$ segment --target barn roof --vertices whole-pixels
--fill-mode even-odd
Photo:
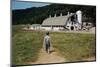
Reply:
[[[69,14],[71,15],[60,16],[56,17],[52,17],[48,18],[43,21],[42,26],[52,26],[50,25],[54,26],[61,25],[59,26],[64,26],[68,20],[68,18],[72,16],[74,14]]]

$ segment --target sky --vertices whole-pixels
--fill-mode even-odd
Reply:
[[[48,3],[44,3],[38,2],[40,3],[36,2],[31,2],[19,1],[12,0],[12,5],[11,3],[12,10],[23,9],[34,7],[40,7],[44,6],[49,5]]]

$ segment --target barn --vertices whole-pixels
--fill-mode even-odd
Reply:
[[[41,25],[43,29],[48,30],[56,30],[54,31],[63,30],[77,30],[81,29],[82,23],[81,19],[81,15],[82,15],[80,10],[75,13],[69,13],[68,11],[68,14],[63,16],[62,17],[62,13],[61,12],[60,16],[56,16],[56,13],[54,17],[51,17],[51,16],[47,18],[43,21],[42,25]]]

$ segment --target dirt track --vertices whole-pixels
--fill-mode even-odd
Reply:
[[[51,54],[46,53],[42,48],[39,53],[39,57],[37,61],[35,62],[31,62],[31,64],[40,64],[53,63],[58,63],[65,62],[65,59],[58,54],[56,49],[54,49],[49,53]]]

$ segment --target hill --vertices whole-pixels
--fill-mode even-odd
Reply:
[[[46,6],[40,7],[35,7],[24,9],[16,10],[12,10],[12,23],[13,25],[20,24],[41,24],[45,18],[47,18],[49,15],[54,16],[55,12],[56,13],[58,17],[59,16],[61,12],[63,15],[67,15],[68,10],[70,12],[76,12],[77,10],[81,10],[83,14],[83,21],[89,21],[93,23],[95,26],[96,20],[96,6],[83,5],[79,5],[65,4],[51,4]]]

